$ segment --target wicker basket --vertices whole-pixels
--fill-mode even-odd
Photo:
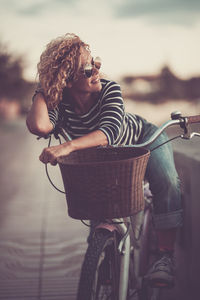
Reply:
[[[60,157],[58,161],[61,171],[65,189],[69,216],[76,219],[83,219],[83,220],[108,218],[127,217],[139,211],[144,208],[144,203],[142,183],[144,178],[146,167],[150,153],[149,151],[143,148],[109,147],[103,148],[92,148],[76,151],[67,156]]]

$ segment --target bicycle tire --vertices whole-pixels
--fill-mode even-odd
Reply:
[[[142,290],[141,288],[139,300],[161,300],[161,298],[162,292],[160,288],[153,288],[149,286],[147,282],[146,283],[144,279],[143,278],[142,286]]]
[[[119,274],[120,267],[119,260],[119,255],[116,247],[118,242],[117,232],[112,233],[106,230],[97,230],[94,234],[88,246],[82,266],[78,289],[77,296],[77,300],[98,300],[102,299],[111,300],[118,300]]]

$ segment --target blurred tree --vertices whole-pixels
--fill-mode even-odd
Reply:
[[[32,93],[35,86],[35,83],[27,81],[23,77],[24,65],[25,65],[23,57],[10,52],[7,46],[0,41],[0,101],[3,100],[11,101],[15,100],[20,102],[23,111],[26,106],[26,102],[27,103],[31,93]]]

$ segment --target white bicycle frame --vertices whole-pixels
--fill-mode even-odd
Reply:
[[[135,253],[134,254],[134,270],[133,270],[136,280],[137,284],[136,288],[139,288],[141,283],[141,278],[139,274],[139,251],[140,251],[139,247],[136,247],[131,243],[130,230],[132,230],[131,219],[130,217],[124,218],[126,219],[121,218],[109,220],[105,223],[101,223],[94,229],[96,230],[100,229],[105,229],[111,232],[117,231],[120,235],[121,239],[118,246],[118,249],[120,257],[120,265],[119,288],[119,300],[126,300],[127,298],[128,286],[129,272],[131,252]],[[135,215],[135,224],[136,224],[135,228],[138,228],[138,233],[136,229],[135,235],[139,234],[139,229],[143,221],[143,215],[144,217],[143,210]]]
[[[130,235],[129,233],[127,234],[128,227],[124,224],[126,223],[123,223],[119,224],[115,224],[117,230],[121,235],[124,239],[122,238],[121,242],[119,243],[118,250],[121,256],[120,263],[120,271],[119,290],[119,300],[126,300],[127,298],[128,282],[129,272],[130,258],[131,248]],[[117,223],[123,221],[123,219],[113,219],[113,222]]]

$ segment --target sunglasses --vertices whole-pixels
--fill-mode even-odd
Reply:
[[[87,64],[82,68],[81,72],[88,78],[90,78],[93,74],[94,67],[95,68],[99,70],[101,67],[101,59],[100,57],[96,57],[94,60],[93,58],[91,64]]]

